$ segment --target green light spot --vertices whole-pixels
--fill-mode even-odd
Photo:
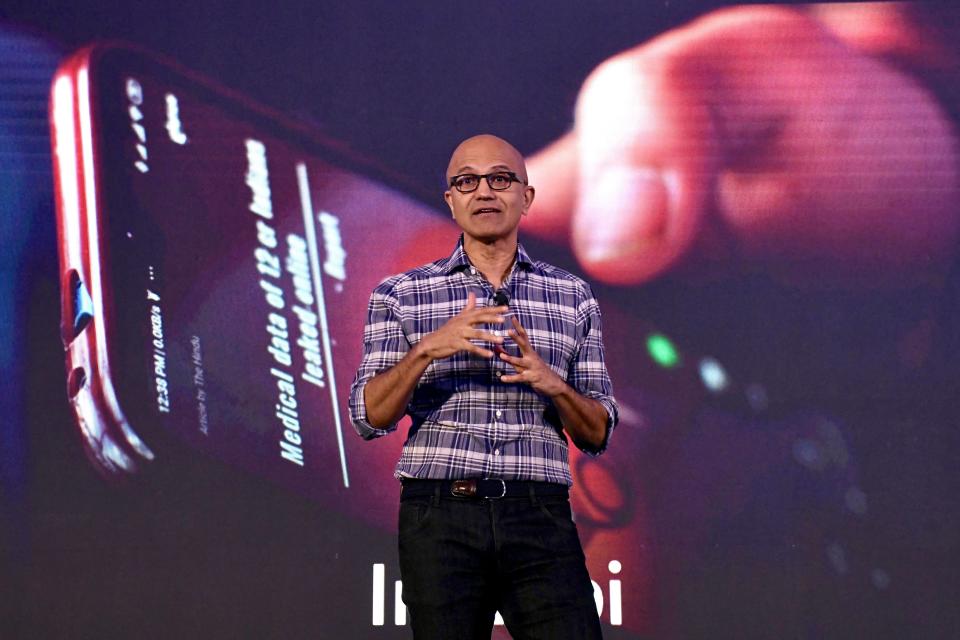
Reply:
[[[652,359],[659,365],[665,368],[671,368],[675,367],[679,364],[680,360],[679,354],[670,339],[661,334],[652,334],[647,337],[647,349]]]

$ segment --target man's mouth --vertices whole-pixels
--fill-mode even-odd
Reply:
[[[473,211],[474,215],[483,214],[498,213],[501,211],[497,208],[489,207],[483,207],[485,208],[480,208]]]

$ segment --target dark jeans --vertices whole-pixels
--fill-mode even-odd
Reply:
[[[435,495],[401,499],[399,522],[399,551],[403,601],[407,605],[415,638],[422,640],[490,639],[495,612],[499,610],[513,639],[585,639],[602,637],[590,579],[585,566],[584,557],[566,496],[528,496],[497,499],[461,498],[440,494],[439,489]]]

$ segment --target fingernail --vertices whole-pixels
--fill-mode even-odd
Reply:
[[[579,205],[575,231],[583,258],[597,262],[634,256],[643,252],[650,242],[661,237],[666,233],[669,222],[673,188],[661,171],[645,167],[611,166],[602,169],[583,185],[583,197]]]

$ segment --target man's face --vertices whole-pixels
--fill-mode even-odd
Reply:
[[[515,240],[520,217],[526,214],[533,201],[534,189],[520,182],[512,182],[506,190],[493,190],[485,179],[481,179],[475,191],[462,193],[452,186],[443,194],[454,218],[465,234],[473,239],[487,243],[502,239]],[[503,171],[514,172],[520,180],[526,181],[526,172],[522,157],[514,148],[504,141],[493,136],[477,136],[462,143],[453,154],[447,172],[447,182],[454,176],[468,173],[481,175]]]

